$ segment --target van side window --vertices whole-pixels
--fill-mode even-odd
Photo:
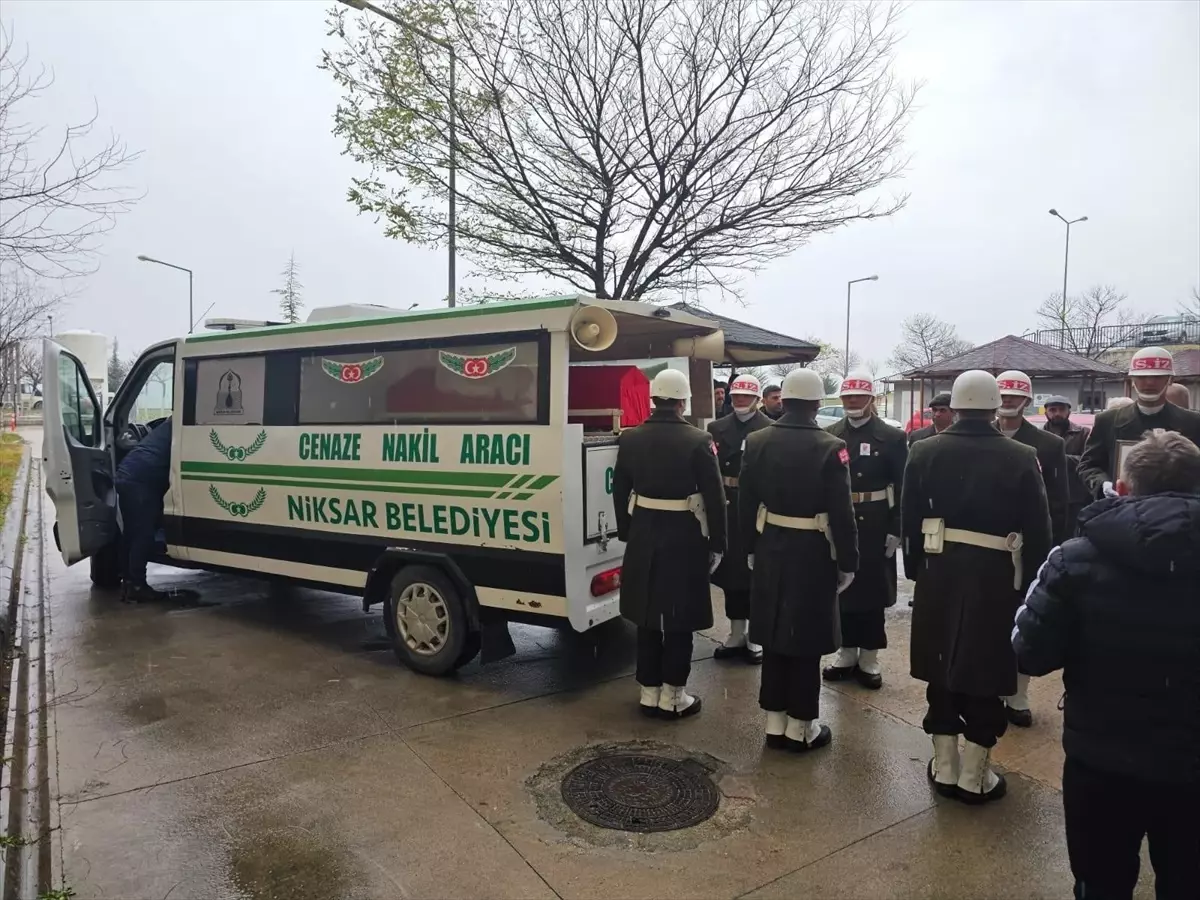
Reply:
[[[158,359],[145,375],[142,384],[129,409],[126,419],[128,423],[148,424],[171,415],[174,404],[174,357]]]
[[[197,425],[263,425],[266,360],[262,355],[199,360],[196,369],[194,421]]]
[[[98,411],[92,399],[92,395],[86,375],[78,363],[66,354],[59,356],[59,386],[61,413],[64,427],[71,438],[80,445],[91,447],[95,446],[98,429]]]
[[[538,421],[539,382],[538,377],[539,346],[536,340],[485,345],[403,349],[375,353],[365,347],[346,353],[332,351],[307,354],[301,358],[299,424],[402,423],[534,423]]]

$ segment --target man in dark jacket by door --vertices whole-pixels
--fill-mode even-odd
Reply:
[[[911,446],[905,475],[902,517],[906,576],[916,581],[910,656],[912,677],[928,683],[924,730],[933,737],[934,756],[928,773],[938,792],[973,804],[1003,797],[1006,781],[989,767],[990,751],[1008,727],[1003,698],[1016,690],[1017,666],[1010,640],[1012,617],[1051,546],[1050,516],[1035,450],[1003,436],[992,423],[1001,402],[996,378],[976,369],[962,374],[954,383],[951,404],[959,420],[943,433]],[[961,755],[957,741],[960,733],[965,739]]]
[[[116,472],[116,486],[122,521],[122,534],[124,597],[126,602],[150,602],[164,599],[167,595],[149,586],[147,582],[147,563],[154,551],[155,535],[163,516],[165,495],[168,489],[171,465],[172,421],[168,418],[152,429],[123,459]]]
[[[1047,431],[1063,439],[1067,465],[1067,504],[1062,539],[1065,540],[1075,536],[1079,512],[1091,501],[1087,487],[1077,472],[1090,429],[1070,421],[1072,405],[1065,396],[1053,396],[1045,402],[1047,421],[1043,427]]]
[[[668,368],[655,376],[650,388],[655,409],[644,423],[621,433],[613,476],[613,492],[619,539],[626,543],[620,595],[621,615],[638,626],[637,680],[640,686],[640,709],[644,714],[678,718],[699,713],[702,701],[686,692],[695,632],[713,626],[709,579],[726,549],[726,503],[712,440],[708,433],[687,423],[681,415],[691,394],[687,375]]]
[[[1075,898],[1130,898],[1138,879],[1141,842],[1147,835],[1159,900],[1195,898],[1200,887],[1200,623],[1200,447],[1177,433],[1157,430],[1128,450],[1114,497],[1092,504],[1080,514],[1080,536],[1053,550],[1017,615],[1012,641],[1020,663],[1028,671],[1041,675],[1062,668],[1065,689],[1063,794],[1069,857],[1076,880]]]
[[[869,373],[849,373],[839,389],[846,416],[825,430],[846,443],[849,458],[852,498],[855,511],[860,564],[854,581],[839,597],[841,645],[834,663],[823,670],[825,680],[836,681],[854,678],[867,689],[878,690],[883,684],[878,652],[887,646],[885,610],[897,602],[897,579],[895,553],[901,542],[900,503],[908,447],[904,432],[881,421],[874,411],[875,387]]]
[[[755,665],[762,662],[762,648],[748,640],[747,628],[750,615],[751,573],[746,564],[746,551],[742,543],[737,523],[738,484],[745,444],[749,435],[771,425],[771,421],[758,408],[761,390],[758,378],[743,373],[732,380],[728,388],[734,412],[709,424],[707,430],[714,440],[727,501],[728,525],[728,551],[712,577],[712,582],[723,589],[726,616],[730,619],[731,630],[729,638],[713,652],[716,659],[740,659]]]
[[[771,427],[755,432],[747,440],[740,481],[738,519],[753,574],[750,629],[751,639],[764,647],[759,704],[766,713],[767,746],[805,752],[829,744],[831,730],[819,722],[820,658],[840,646],[837,595],[852,583],[859,561],[848,469],[849,457],[844,442],[823,431],[814,419],[825,390],[821,378],[809,369],[800,369],[786,375],[781,389],[786,414]]]

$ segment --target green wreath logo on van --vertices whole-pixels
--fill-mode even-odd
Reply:
[[[210,484],[209,493],[216,504],[234,517],[245,518],[262,507],[265,502],[267,495],[265,489],[260,487],[257,492],[253,501],[249,503],[233,502],[224,499],[215,485]]]
[[[210,430],[210,440],[213,446],[221,455],[234,462],[240,462],[258,452],[268,439],[265,430],[260,432],[253,443],[249,447],[235,446],[228,446],[223,443],[215,430]]]

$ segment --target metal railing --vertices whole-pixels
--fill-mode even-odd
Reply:
[[[1062,329],[1042,330],[1026,335],[1026,339],[1043,346],[1061,350],[1085,357],[1095,358],[1110,350],[1151,346],[1167,346],[1193,344],[1200,344],[1200,320],[1189,321],[1177,319],[1170,321]]]

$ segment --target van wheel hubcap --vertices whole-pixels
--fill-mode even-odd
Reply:
[[[396,620],[399,633],[410,651],[420,656],[434,656],[443,649],[449,635],[450,621],[447,603],[440,593],[429,584],[419,583],[405,587],[396,602]]]

